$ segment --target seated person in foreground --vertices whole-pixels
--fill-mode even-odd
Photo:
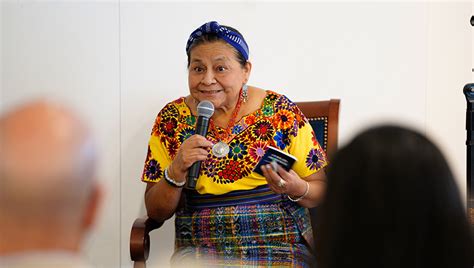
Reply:
[[[357,136],[337,153],[328,171],[328,185],[325,200],[318,215],[317,256],[318,268],[375,267],[396,268],[405,267],[431,268],[435,267],[472,268],[474,263],[474,248],[465,209],[462,202],[452,173],[441,151],[425,136],[415,131],[395,126],[380,126],[365,131]]]
[[[101,201],[101,188],[95,176],[96,152],[91,133],[82,121],[68,109],[56,104],[43,101],[30,103],[8,112],[0,117],[0,267],[17,268],[51,268],[55,267],[74,268],[92,267],[81,256],[81,245],[96,219],[96,213]]]

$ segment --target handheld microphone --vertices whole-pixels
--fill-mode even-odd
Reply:
[[[209,118],[213,115],[214,111],[214,106],[210,101],[204,100],[199,103],[197,107],[198,116],[196,129],[195,133],[205,137],[207,135],[209,124]],[[185,188],[192,190],[194,190],[196,186],[197,180],[198,179],[201,167],[201,161],[197,161],[193,163],[188,172]]]

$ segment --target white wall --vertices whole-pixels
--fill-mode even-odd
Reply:
[[[83,116],[91,125],[97,137],[101,152],[99,176],[107,190],[105,204],[102,209],[102,216],[96,232],[91,235],[85,250],[88,256],[103,267],[120,267],[121,217],[120,142],[120,98],[118,6],[114,3],[28,3],[21,1],[2,3],[1,19],[2,23],[2,103],[5,109],[25,101],[41,96],[62,101],[80,111]]]
[[[100,224],[87,243],[85,253],[100,267],[131,267],[128,250],[129,229],[134,219],[145,214],[143,203],[144,184],[139,181],[145,157],[148,137],[156,114],[165,103],[187,93],[185,43],[190,32],[206,21],[213,20],[236,27],[243,33],[249,44],[253,71],[249,84],[284,93],[295,101],[341,98],[340,139],[342,145],[362,128],[376,123],[389,121],[413,126],[435,139],[447,156],[461,188],[465,193],[465,102],[461,91],[465,83],[472,82],[474,30],[468,23],[474,9],[473,2],[445,3],[418,2],[380,3],[337,2],[271,3],[249,1],[232,3],[204,2],[183,3],[159,2],[39,2],[10,1],[1,3],[1,73],[0,110],[40,95],[49,95],[69,103],[81,111],[94,127],[103,152],[100,173],[108,193]],[[173,247],[174,224],[170,221],[152,235],[151,265],[166,266]]]

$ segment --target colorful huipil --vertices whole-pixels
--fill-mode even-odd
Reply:
[[[297,106],[286,97],[268,90],[260,109],[243,117],[234,125],[228,142],[230,150],[227,156],[218,158],[209,150],[207,161],[203,161],[200,176],[196,186],[196,191],[182,191],[186,196],[185,205],[176,211],[175,226],[176,233],[175,252],[171,261],[194,260],[211,265],[263,266],[267,265],[307,267],[314,260],[311,252],[312,234],[308,210],[290,201],[283,195],[273,193],[268,187],[265,178],[252,171],[265,152],[268,146],[274,146],[298,158],[292,169],[302,178],[317,172],[327,165],[325,153],[317,141],[309,123]],[[174,158],[181,144],[194,133],[196,120],[182,97],[166,105],[159,113],[156,119],[149,142],[148,152],[141,181],[156,182],[162,179],[164,170]],[[216,136],[210,128],[207,138],[215,143],[225,130],[218,127]]]

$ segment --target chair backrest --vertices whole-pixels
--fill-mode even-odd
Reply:
[[[340,99],[332,99],[330,100],[322,101],[300,102],[296,102],[296,104],[308,119],[316,135],[317,140],[323,148],[330,160],[337,149],[338,141],[338,132],[339,110]]]
[[[340,99],[332,99],[330,100],[322,101],[300,102],[296,102],[296,104],[308,119],[312,127],[318,141],[326,153],[329,160],[331,160],[337,149],[338,141],[338,131],[339,109]],[[313,238],[316,239],[317,228],[316,221],[318,207],[314,207],[309,209],[311,217],[311,223],[313,231]]]

